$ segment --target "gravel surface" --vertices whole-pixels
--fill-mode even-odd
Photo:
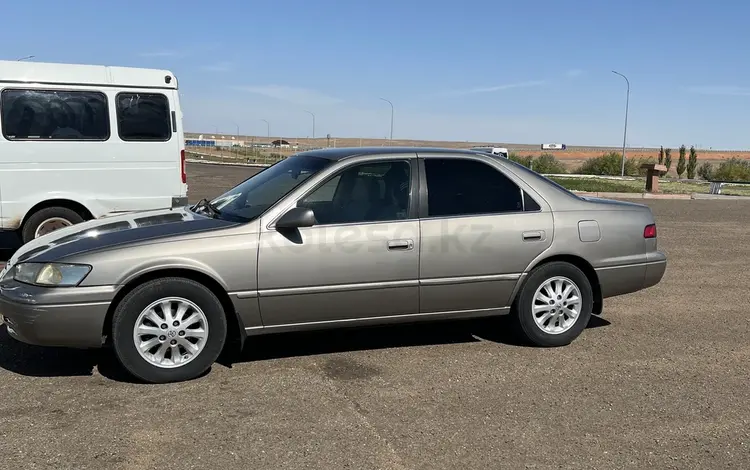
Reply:
[[[217,364],[206,376],[188,383],[160,386],[134,384],[124,376],[109,353],[31,347],[15,342],[0,326],[0,468],[31,469],[273,468],[375,469],[508,468],[750,468],[750,323],[745,309],[750,277],[750,203],[737,201],[662,201],[647,201],[657,217],[660,245],[669,254],[669,266],[662,283],[646,291],[606,300],[603,318],[594,318],[579,340],[562,349],[538,349],[516,346],[499,320],[280,335],[254,339],[231,368]],[[191,200],[213,195],[250,175],[249,169],[193,165],[189,166]]]

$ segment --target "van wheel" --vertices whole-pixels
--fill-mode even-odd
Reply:
[[[526,280],[514,303],[512,315],[516,328],[523,338],[535,346],[550,347],[567,345],[579,336],[586,327],[592,314],[593,302],[593,294],[591,286],[585,274],[574,265],[564,262],[551,262],[533,270]]]
[[[24,244],[34,239],[58,229],[83,222],[84,218],[77,212],[71,209],[64,207],[46,207],[32,214],[23,225],[22,234],[22,240]]]
[[[191,380],[204,374],[218,358],[225,344],[227,333],[227,322],[222,304],[214,294],[202,284],[189,279],[172,277],[152,280],[137,287],[125,296],[117,306],[112,319],[112,344],[118,360],[131,375],[143,381],[153,383],[164,383]]]

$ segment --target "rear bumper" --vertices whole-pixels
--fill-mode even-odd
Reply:
[[[94,296],[98,300],[69,303],[41,303],[39,298],[55,296],[49,289],[28,286],[14,282],[3,282],[0,286],[0,313],[11,337],[22,342],[34,345],[79,348],[98,348],[102,346],[103,328],[110,302],[101,300],[101,291]]]
[[[648,288],[659,283],[663,277],[665,273],[667,265],[666,255],[660,251],[653,255],[657,256],[661,259],[649,262],[646,266],[643,289]]]
[[[659,283],[665,274],[667,263],[666,255],[662,252],[659,251],[648,254],[648,262],[635,264],[600,268],[595,269],[598,277],[602,293],[602,297],[606,298],[631,293],[651,287]]]

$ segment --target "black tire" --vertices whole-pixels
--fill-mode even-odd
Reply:
[[[73,224],[77,224],[84,221],[84,217],[76,211],[69,208],[56,206],[54,207],[47,207],[33,213],[26,221],[23,226],[21,237],[24,244],[34,239],[38,227],[45,221],[52,218],[59,218],[64,219]]]
[[[112,319],[112,345],[116,356],[125,370],[135,377],[145,382],[156,383],[180,382],[194,379],[204,374],[214,363],[219,356],[225,344],[227,332],[227,325],[225,313],[221,303],[213,293],[203,285],[195,281],[177,277],[171,277],[149,281],[137,287],[127,294],[117,306]],[[163,368],[152,364],[142,357],[136,347],[133,336],[136,322],[142,311],[152,303],[166,297],[181,297],[193,303],[201,309],[205,315],[208,326],[208,334],[205,345],[198,355],[184,365],[171,368]]]
[[[512,310],[512,319],[517,332],[531,345],[541,347],[557,347],[569,344],[580,335],[587,325],[591,316],[593,307],[593,292],[589,281],[585,274],[577,267],[567,262],[551,262],[535,269],[529,274],[515,300]],[[547,281],[558,276],[566,278],[573,282],[578,288],[581,294],[581,309],[573,325],[566,331],[555,334],[544,331],[537,324],[534,318],[533,308],[536,291]]]

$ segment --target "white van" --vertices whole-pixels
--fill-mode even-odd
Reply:
[[[507,148],[497,147],[474,147],[470,150],[475,151],[482,152],[500,156],[504,158],[509,158],[509,153]]]
[[[120,67],[0,60],[0,231],[19,231],[24,243],[58,228],[115,213],[183,206],[187,204],[187,181],[185,169],[184,138],[177,80],[170,71]]]

